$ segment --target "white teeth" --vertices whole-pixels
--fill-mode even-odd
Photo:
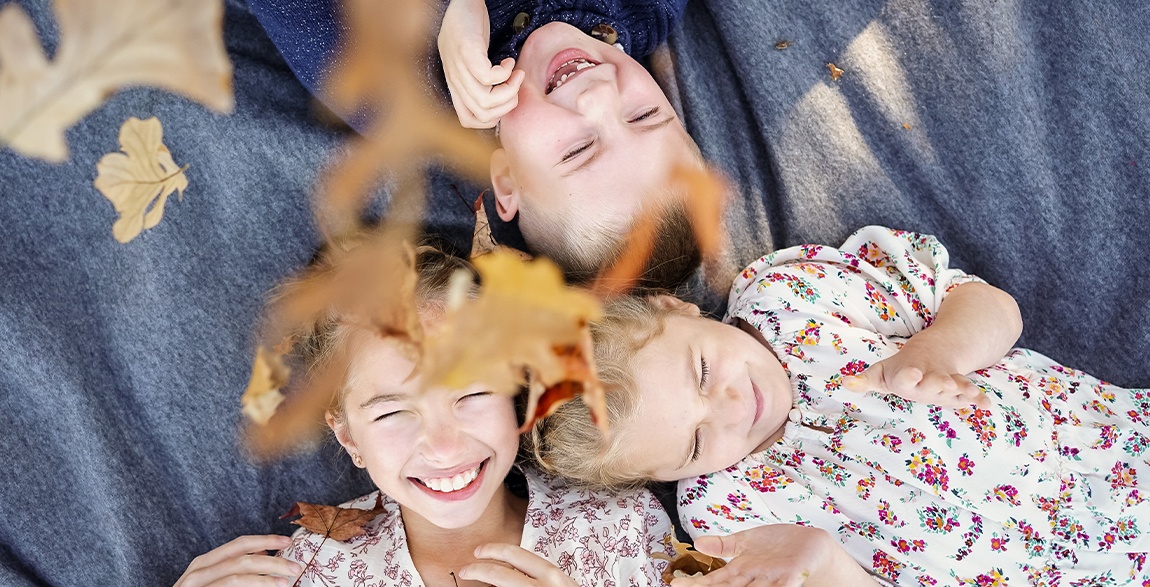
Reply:
[[[478,476],[479,468],[478,466],[473,469],[459,473],[451,477],[440,478],[420,479],[426,486],[435,491],[446,493],[457,491],[466,487]]]
[[[558,68],[557,72],[572,65],[576,66],[573,72],[565,73],[557,78],[553,76],[550,82],[551,84],[548,91],[552,91],[560,86],[571,77],[575,74],[589,68],[595,67],[597,64],[581,58],[577,58],[564,63]]]
[[[577,65],[577,71],[581,71],[582,70],[590,67],[594,67],[594,64],[584,61]]]

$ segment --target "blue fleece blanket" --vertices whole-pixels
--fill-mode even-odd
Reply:
[[[296,500],[334,503],[365,492],[369,483],[332,447],[267,466],[252,464],[237,446],[238,400],[249,374],[255,322],[267,287],[307,261],[318,241],[307,200],[315,171],[342,135],[314,121],[307,94],[244,1],[228,0],[225,35],[235,70],[237,112],[224,118],[171,94],[148,90],[124,91],[68,132],[72,160],[55,166],[0,151],[0,432],[6,461],[0,483],[0,585],[171,585],[192,558],[240,534],[291,531],[278,517]],[[1146,40],[1150,11],[1134,2],[1024,3],[1015,0],[934,2],[916,0],[740,2],[693,0],[671,40],[675,88],[690,131],[741,189],[727,216],[733,246],[725,265],[735,268],[770,249],[808,241],[838,243],[854,228],[873,223],[937,233],[953,254],[956,263],[1018,296],[1027,322],[1024,344],[1124,385],[1150,385],[1143,349],[1149,348],[1150,265],[1141,261],[1150,211],[1150,71]],[[162,118],[167,145],[179,163],[187,163],[190,185],[182,201],[170,201],[162,223],[124,246],[112,240],[113,207],[91,187],[97,159],[117,148],[117,128],[129,116]],[[471,217],[455,195],[482,189],[433,172],[429,226],[464,250],[470,241]],[[46,0],[22,0],[52,51],[56,32]],[[844,72],[831,80],[829,62]]]

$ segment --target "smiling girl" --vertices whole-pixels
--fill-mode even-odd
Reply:
[[[603,492],[575,489],[530,467],[516,465],[520,442],[514,398],[475,385],[462,389],[424,388],[415,361],[402,345],[332,318],[301,344],[307,363],[321,365],[339,346],[352,352],[344,384],[325,417],[335,436],[357,466],[366,470],[379,490],[343,505],[370,510],[382,494],[383,512],[365,526],[366,533],[341,543],[301,528],[288,545],[283,537],[244,537],[196,560],[182,579],[181,587],[208,585],[217,580],[249,581],[241,584],[282,584],[302,571],[300,585],[390,585],[442,587],[489,585],[504,587],[661,585],[663,562],[650,557],[652,552],[670,553],[671,522],[650,492]],[[445,286],[451,273],[468,264],[427,248],[420,250],[419,314],[425,329],[431,330],[443,319]],[[281,560],[261,555],[258,549],[284,547]]]

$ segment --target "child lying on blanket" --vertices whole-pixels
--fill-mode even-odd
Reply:
[[[659,85],[638,61],[660,45],[682,14],[686,0],[605,1],[593,3],[557,0],[540,3],[514,0],[451,0],[442,22],[438,44],[451,97],[462,125],[477,128],[497,126],[501,147],[491,157],[491,175],[498,215],[507,222],[518,216],[519,227],[529,247],[557,261],[571,278],[582,281],[619,257],[632,222],[644,208],[664,211],[659,237],[667,242],[655,248],[660,257],[648,262],[648,282],[669,287],[687,278],[700,261],[683,205],[675,203],[682,195],[668,185],[674,167],[701,168],[703,159]]]
[[[595,328],[597,366],[607,388],[614,433],[609,439],[595,433],[582,405],[572,404],[536,427],[534,451],[543,464],[588,486],[635,487],[649,480],[679,480],[678,503],[684,527],[695,536],[737,533],[722,546],[713,539],[698,539],[697,547],[735,558],[729,566],[693,584],[715,584],[741,576],[809,576],[807,584],[826,584],[843,573],[864,571],[897,585],[1125,585],[1149,581],[1150,504],[1140,485],[1150,474],[1150,391],[1121,389],[1028,350],[1011,348],[1022,328],[1014,298],[948,265],[947,251],[930,236],[867,226],[839,247],[801,246],[769,254],[745,269],[732,287],[725,324],[700,318],[696,308],[669,297],[620,299]],[[844,550],[858,565],[839,565]]]
[[[371,510],[381,493],[384,512],[366,525],[367,534],[342,542],[301,529],[290,539],[280,536],[244,536],[195,559],[176,585],[180,587],[243,584],[288,585],[303,572],[298,585],[377,584],[446,587],[486,585],[514,587],[630,585],[659,586],[665,562],[651,557],[652,552],[670,554],[670,521],[653,495],[645,491],[606,492],[569,487],[565,482],[529,466],[518,466],[519,432],[513,398],[475,385],[465,389],[433,389],[420,392],[420,377],[410,356],[396,343],[331,315],[300,343],[304,360],[315,368],[340,345],[354,352],[343,387],[327,413],[328,424],[357,467],[366,469],[379,490],[344,505]],[[417,292],[423,324],[430,329],[443,318],[446,286],[455,270],[469,266],[466,262],[424,247],[419,253],[421,275]],[[263,550],[282,548],[281,558],[266,556]]]

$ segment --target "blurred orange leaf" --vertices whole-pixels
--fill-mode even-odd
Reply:
[[[725,566],[727,561],[698,552],[689,544],[680,542],[672,536],[672,544],[678,555],[674,558],[661,553],[652,553],[653,557],[670,561],[662,574],[663,581],[669,584],[673,579],[681,577],[691,577],[705,575]]]
[[[284,363],[281,355],[273,351],[268,351],[262,346],[257,349],[257,353],[249,382],[241,401],[243,414],[256,423],[262,425],[267,423],[285,397],[281,390],[288,382],[290,370]]]
[[[69,156],[64,132],[122,87],[134,85],[152,86],[178,93],[224,114],[231,111],[234,104],[231,77],[233,71],[222,40],[223,0],[55,0],[54,5],[59,25],[59,44],[52,62],[46,57],[28,15],[15,3],[0,8],[0,103],[0,145],[6,145],[23,154],[59,163]]]
[[[459,389],[478,382],[504,393],[514,393],[525,381],[525,369],[530,371],[532,379],[528,428],[538,407],[551,411],[564,393],[593,392],[585,398],[601,428],[606,426],[605,409],[594,372],[588,362],[590,338],[588,323],[601,315],[601,305],[588,292],[565,285],[560,269],[551,261],[543,258],[525,262],[511,251],[496,251],[473,260],[482,282],[479,295],[450,310],[444,324],[428,336],[425,345],[425,385]],[[553,387],[556,394],[539,401]]]
[[[314,504],[303,502],[297,502],[288,513],[284,514],[281,519],[296,516],[302,516],[290,522],[326,537],[339,541],[346,541],[365,533],[364,525],[383,513],[382,493],[378,493],[374,509],[347,508]]]
[[[119,216],[112,229],[114,238],[122,244],[132,240],[143,231],[157,225],[162,218],[167,197],[176,191],[180,199],[189,182],[184,172],[188,166],[178,167],[168,149],[162,142],[162,125],[155,116],[144,121],[131,116],[121,127],[119,137],[122,152],[106,154],[97,164],[97,174],[94,185],[113,205]]]

